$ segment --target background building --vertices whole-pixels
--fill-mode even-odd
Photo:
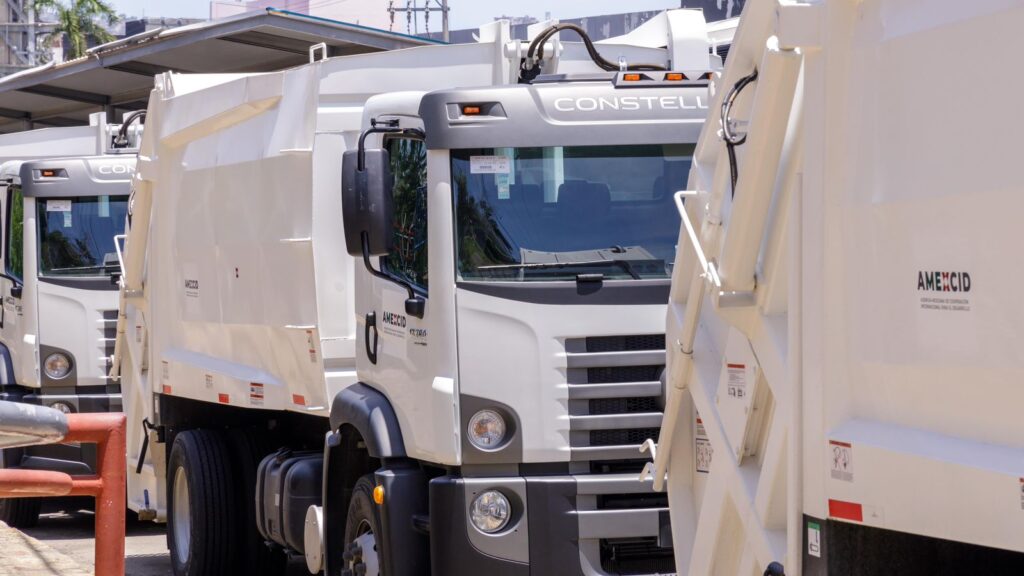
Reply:
[[[390,24],[390,18],[388,12],[389,0],[253,0],[249,1],[215,0],[210,3],[210,18],[215,19],[268,8],[273,8],[306,14],[316,17],[357,24],[370,27],[388,29]]]
[[[6,0],[0,10],[0,75],[5,75],[34,66],[46,58],[41,58],[35,40],[37,36],[48,34],[52,28],[47,25],[35,22],[34,13],[29,8],[31,4],[31,0]]]
[[[663,11],[656,10],[574,18],[562,18],[559,22],[572,23],[583,27],[592,39],[597,40],[618,36],[627,33]],[[746,0],[680,0],[680,8],[702,9],[709,23],[739,16]],[[526,39],[528,26],[538,21],[541,14],[536,17],[514,17],[503,16],[494,19],[504,18],[512,20],[512,37],[516,39]],[[450,41],[454,43],[474,43],[473,35],[478,32],[477,28],[450,31]],[[432,29],[429,37],[440,40],[440,34]],[[576,40],[567,35],[563,35],[563,39]],[[545,13],[544,18],[549,19],[550,15]]]

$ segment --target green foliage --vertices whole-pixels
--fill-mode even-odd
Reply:
[[[40,13],[53,13],[56,17],[56,25],[52,33],[43,40],[49,45],[57,38],[66,37],[65,49],[68,59],[75,59],[85,55],[90,38],[100,43],[111,42],[116,38],[98,23],[103,20],[108,24],[114,24],[118,18],[114,8],[103,0],[34,0],[31,6],[39,19]]]
[[[23,247],[24,237],[24,205],[23,194],[20,187],[15,187],[11,195],[11,222],[9,232],[7,269],[9,274],[20,280],[23,276],[24,251]]]
[[[388,269],[417,285],[425,288],[428,284],[427,239],[427,184],[426,149],[423,141],[408,139],[392,139],[388,144],[391,161],[391,170],[394,177],[393,197],[394,201],[394,218],[395,250],[387,259]]]
[[[463,171],[464,165],[453,163],[453,179],[456,191],[456,212],[458,224],[460,270],[474,270],[482,266],[509,264],[519,261],[517,251],[501,231],[501,227],[495,217],[493,207],[484,199],[478,199],[470,193],[467,174]]]

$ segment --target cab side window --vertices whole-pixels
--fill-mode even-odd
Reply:
[[[23,194],[19,186],[10,186],[8,196],[7,224],[6,229],[7,234],[6,243],[7,250],[6,255],[6,273],[20,281],[23,277],[23,262],[24,254],[23,250],[24,204]]]
[[[428,287],[427,228],[427,163],[425,143],[420,140],[405,138],[391,138],[385,143],[390,155],[391,169],[394,179],[393,195],[394,199],[394,251],[382,261],[389,272],[409,282],[416,287],[425,291]]]

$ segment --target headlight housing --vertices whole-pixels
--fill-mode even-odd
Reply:
[[[57,380],[64,378],[70,373],[72,368],[71,359],[66,355],[58,351],[47,356],[44,361],[43,366],[44,372],[49,378]]]
[[[467,431],[470,442],[479,449],[487,451],[500,448],[505,440],[507,428],[504,418],[494,410],[485,409],[477,412],[470,418]]]
[[[511,517],[511,506],[507,497],[497,490],[487,490],[475,498],[471,504],[470,511],[471,520],[474,526],[483,533],[492,534],[503,530],[508,524]]]

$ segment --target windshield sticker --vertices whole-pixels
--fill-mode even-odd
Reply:
[[[470,170],[471,174],[511,174],[511,164],[509,156],[470,156]]]
[[[63,213],[63,228],[72,228],[72,213],[69,211]]]
[[[110,218],[110,196],[103,195],[98,197],[98,204],[97,208],[98,212],[98,217],[103,218]]]
[[[51,199],[46,201],[46,212],[63,212],[70,213],[72,209],[72,201],[68,199]]]

